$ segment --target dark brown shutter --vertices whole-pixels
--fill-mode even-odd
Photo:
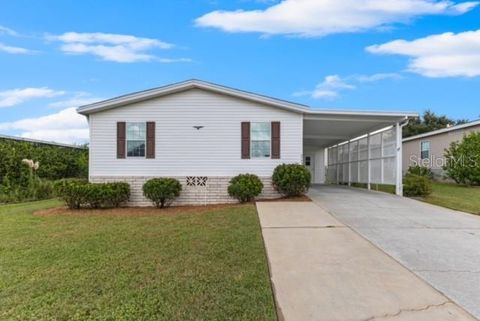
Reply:
[[[146,125],[146,158],[151,159],[155,158],[155,122],[147,122]]]
[[[250,122],[242,122],[241,125],[241,158],[244,159],[249,159],[250,157]]]
[[[280,159],[280,122],[272,122],[271,125],[271,151],[272,155],[271,158],[274,159]]]
[[[125,152],[126,146],[126,123],[124,122],[117,122],[117,158],[121,159],[126,157]]]

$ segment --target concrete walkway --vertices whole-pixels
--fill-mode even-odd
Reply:
[[[259,202],[257,207],[265,243],[280,321],[357,320],[399,320],[410,321],[417,320],[454,321],[474,319],[454,303],[348,227],[344,225],[320,207],[312,202]]]
[[[356,231],[419,276],[480,320],[480,217],[431,205],[410,199],[382,193],[336,186],[319,186],[311,189],[309,195],[317,204],[326,209],[336,218]]]

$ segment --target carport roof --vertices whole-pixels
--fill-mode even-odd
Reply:
[[[329,147],[381,129],[405,121],[410,118],[418,117],[418,113],[408,112],[385,112],[363,111],[317,110],[313,109],[304,115],[304,126],[303,130],[304,140],[304,146],[321,147]]]

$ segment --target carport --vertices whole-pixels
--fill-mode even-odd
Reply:
[[[318,110],[313,110],[304,115],[303,136],[304,164],[311,170],[314,183],[319,184],[327,183],[348,185],[361,184],[370,189],[372,184],[396,185],[396,194],[402,195],[402,127],[407,123],[409,118],[419,117],[417,113],[348,111]]]

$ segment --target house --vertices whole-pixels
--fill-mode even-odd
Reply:
[[[44,145],[58,147],[62,147],[67,148],[84,150],[88,148],[87,147],[82,145],[77,145],[60,143],[51,141],[47,141],[27,138],[0,134],[0,141],[5,140],[3,141],[7,141],[26,142],[35,145],[41,146]]]
[[[418,165],[430,168],[436,178],[443,179],[443,171],[442,167],[446,164],[446,160],[444,156],[445,149],[449,147],[451,143],[461,141],[464,137],[470,133],[480,131],[480,120],[475,121],[417,135],[403,139],[403,173],[407,172],[409,167]]]
[[[343,142],[386,128],[394,142],[393,154],[388,155],[389,182],[397,186],[397,192],[401,195],[401,141],[396,139],[404,121],[410,117],[417,117],[415,113],[339,111],[314,109],[298,104],[198,80],[190,80],[123,96],[79,107],[78,112],[88,118],[90,137],[89,180],[93,182],[124,181],[130,183],[132,190],[130,205],[150,205],[142,194],[142,185],[148,179],[154,177],[175,177],[183,184],[183,191],[176,204],[202,204],[232,202],[227,192],[228,181],[234,176],[241,173],[257,174],[263,181],[265,185],[261,198],[278,197],[271,183],[271,175],[276,166],[283,163],[303,163],[312,171],[313,183],[324,184],[327,171],[345,174],[344,168],[350,159],[353,169],[356,157],[351,157],[338,163],[326,162],[327,147],[335,148]],[[383,161],[382,155],[373,154],[362,162],[369,165]],[[330,161],[339,159],[330,152]]]

